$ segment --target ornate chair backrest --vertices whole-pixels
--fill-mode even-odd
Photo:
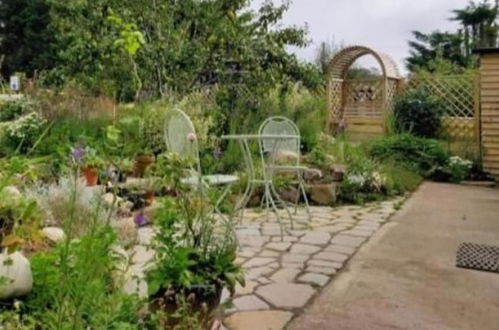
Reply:
[[[174,109],[167,116],[164,129],[164,136],[167,147],[169,151],[176,153],[182,157],[188,159],[195,161],[198,173],[201,174],[199,157],[198,140],[194,126],[187,114],[178,109]]]
[[[284,151],[292,152],[298,155],[298,161],[299,163],[300,147],[300,133],[298,128],[294,122],[287,118],[282,116],[273,116],[265,120],[261,125],[259,129],[259,135],[292,135],[298,137],[295,139],[261,139],[260,145],[262,153],[270,153]]]

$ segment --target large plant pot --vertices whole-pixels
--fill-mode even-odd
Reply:
[[[197,316],[202,329],[208,330],[213,329],[216,324],[215,312],[220,305],[222,291],[222,287],[215,285],[207,285],[205,286],[195,286],[178,292],[170,291],[163,291],[152,297],[150,305],[151,311],[163,310],[166,315],[165,319],[161,320],[162,326],[166,329],[174,328],[180,324],[182,320],[182,315],[176,317],[178,311],[182,308],[181,301],[188,302],[192,310],[192,314]]]
[[[83,176],[84,176],[86,180],[87,186],[93,186],[97,185],[98,180],[99,172],[96,168],[91,167],[87,167],[82,169]]]
[[[139,177],[143,177],[144,174],[146,170],[155,160],[155,159],[154,155],[140,155],[135,158],[135,163],[134,172],[135,176]]]

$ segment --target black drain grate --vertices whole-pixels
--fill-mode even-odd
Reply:
[[[499,273],[499,247],[472,243],[462,243],[459,247],[457,252],[456,263],[456,267],[478,270],[493,272]]]

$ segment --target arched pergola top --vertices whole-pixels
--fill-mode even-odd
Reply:
[[[366,55],[372,55],[380,65],[383,78],[402,79],[398,68],[394,60],[389,56],[385,54],[364,46],[351,46],[346,48],[345,48],[336,54],[330,62],[328,66],[328,75],[329,79],[344,79],[348,70],[357,59]]]

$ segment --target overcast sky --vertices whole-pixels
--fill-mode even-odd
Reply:
[[[309,35],[313,42],[308,48],[295,50],[300,58],[310,60],[314,58],[316,46],[322,41],[334,39],[338,43],[343,41],[346,45],[355,44],[368,46],[391,55],[405,73],[404,60],[408,54],[407,40],[411,38],[411,31],[418,30],[425,32],[430,32],[437,29],[446,30],[457,28],[457,24],[448,20],[452,15],[450,10],[465,7],[469,1],[465,0],[293,0],[291,7],[285,16],[284,23],[288,25],[308,25]],[[256,8],[264,0],[252,0],[252,7]],[[282,0],[274,0],[275,4]]]

